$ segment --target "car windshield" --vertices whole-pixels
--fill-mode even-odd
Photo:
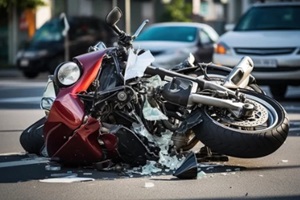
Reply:
[[[197,30],[195,27],[169,26],[157,26],[155,27],[151,27],[147,29],[139,35],[136,41],[168,41],[187,42],[191,42],[195,41],[196,37]]]
[[[53,19],[53,20],[46,22],[42,27],[38,29],[34,36],[32,40],[34,42],[50,42],[59,41],[62,39],[63,35],[62,36],[63,26],[62,21],[59,19]]]
[[[300,30],[300,6],[264,6],[260,7],[254,7],[249,10],[241,19],[233,31],[244,31],[267,30]]]

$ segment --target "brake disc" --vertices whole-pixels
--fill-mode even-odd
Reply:
[[[254,101],[250,100],[247,102],[253,104],[255,108],[251,117],[249,117],[246,119],[239,119],[241,120],[235,119],[237,120],[230,119],[229,122],[227,118],[227,121],[228,123],[234,126],[236,126],[248,128],[254,127],[262,125],[267,122],[268,118],[268,110],[262,105]]]

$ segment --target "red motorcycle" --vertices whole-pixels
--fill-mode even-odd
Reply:
[[[118,46],[108,48],[101,42],[90,48],[88,53],[74,57],[72,61],[62,63],[56,69],[54,75],[50,77],[41,104],[42,108],[46,111],[46,116],[32,125],[23,132],[20,138],[20,142],[26,151],[50,157],[58,162],[68,164],[91,164],[108,160],[114,163],[125,163],[131,166],[138,166],[145,165],[148,160],[158,162],[163,166],[171,167],[173,161],[169,158],[179,157],[192,151],[196,144],[201,141],[207,149],[206,153],[212,152],[242,158],[252,158],[266,156],[277,150],[284,142],[288,134],[289,124],[285,110],[278,102],[264,94],[256,84],[255,79],[251,74],[253,63],[250,57],[244,57],[233,69],[208,63],[195,63],[192,55],[179,65],[170,70],[151,66],[154,58],[148,50],[132,49],[132,43],[139,34],[148,21],[143,22],[135,34],[131,36],[119,29],[116,25],[122,15],[120,8],[115,8],[107,15],[106,22],[118,34]]]

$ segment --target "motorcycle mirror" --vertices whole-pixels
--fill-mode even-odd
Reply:
[[[119,21],[122,16],[122,10],[121,12],[120,8],[116,7],[114,9],[110,11],[106,17],[106,23],[111,26],[115,26],[118,21]]]

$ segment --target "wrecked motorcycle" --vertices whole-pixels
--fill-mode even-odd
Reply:
[[[166,167],[172,168],[176,159],[187,154],[195,149],[196,145],[201,142],[208,149],[207,153],[212,152],[240,158],[254,158],[269,155],[278,149],[284,142],[288,134],[289,122],[284,109],[278,102],[264,94],[262,90],[255,84],[255,79],[251,74],[253,63],[250,57],[244,57],[233,69],[208,63],[196,63],[192,55],[179,65],[170,70],[151,66],[154,58],[149,51],[140,49],[133,49],[132,44],[148,21],[143,22],[134,35],[130,35],[119,29],[117,23],[123,14],[117,6],[106,16],[106,23],[118,34],[118,45],[113,47],[107,47],[101,42],[90,48],[88,53],[74,57],[72,61],[61,63],[56,69],[54,75],[50,76],[40,105],[46,112],[46,116],[27,128],[21,135],[20,140],[23,147],[27,152],[47,156],[59,163],[81,165],[97,163],[108,160],[114,163],[123,163],[133,166],[143,166],[149,161],[155,161]]]

